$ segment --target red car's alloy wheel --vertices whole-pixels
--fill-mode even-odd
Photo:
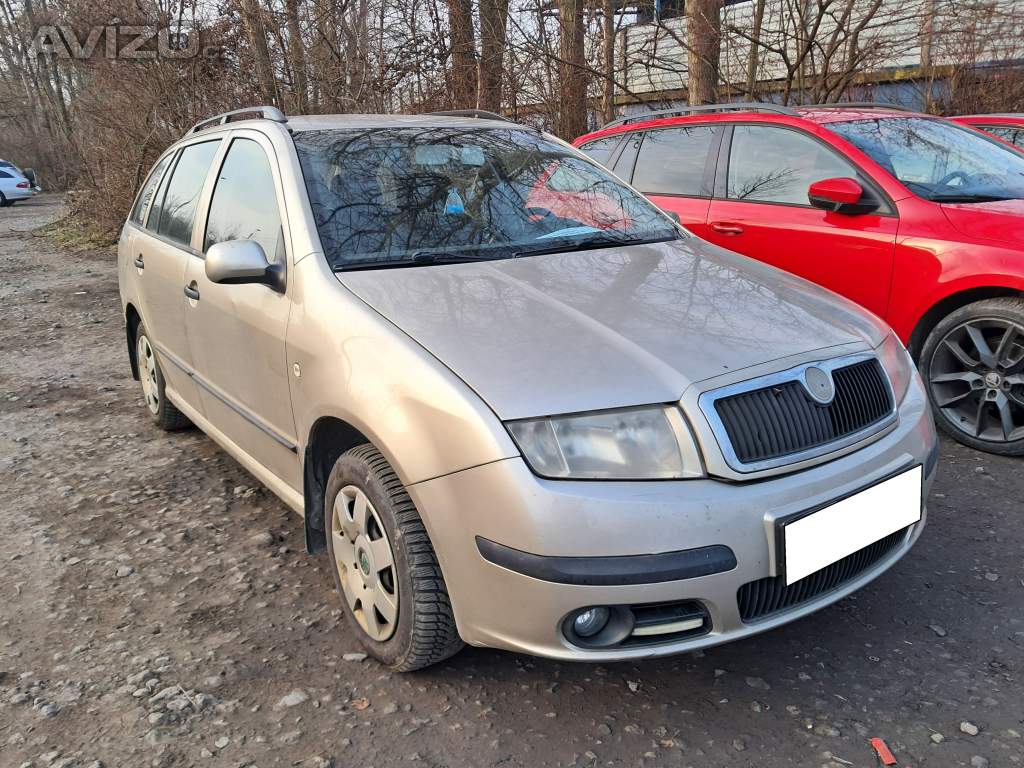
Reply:
[[[991,317],[974,319],[960,324],[948,331],[934,351],[927,370],[933,401],[948,423],[974,438],[997,443],[1010,442],[1024,438],[1024,325],[1007,319]]]

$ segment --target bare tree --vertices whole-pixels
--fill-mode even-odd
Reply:
[[[584,42],[584,0],[558,0],[560,47],[559,76],[559,85],[561,93],[561,108],[558,119],[557,132],[564,137],[575,137],[587,131],[587,81]]]
[[[447,4],[450,23],[451,51],[451,69],[452,95],[455,107],[466,108],[475,106],[477,89],[476,85],[477,64],[472,5],[471,0],[447,0]]]
[[[481,52],[479,67],[479,91],[478,106],[483,109],[499,111],[501,106],[504,57],[506,47],[509,0],[480,0],[479,5]]]
[[[689,103],[695,105],[711,103],[715,102],[719,76],[719,67],[721,51],[721,37],[720,14],[723,0],[688,0],[686,5],[688,64],[688,81]]]
[[[251,47],[262,99],[267,104],[276,105],[281,103],[267,42],[267,33],[264,25],[263,10],[258,0],[239,0],[243,22]]]

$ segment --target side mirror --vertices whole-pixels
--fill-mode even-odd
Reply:
[[[231,240],[217,243],[209,247],[205,259],[205,273],[211,282],[223,284],[264,284],[279,292],[283,292],[285,287],[285,272],[281,265],[269,263],[262,247],[258,242],[251,240]]]
[[[808,199],[811,205],[827,211],[852,215],[865,214],[877,209],[879,204],[869,198],[865,199],[865,190],[855,179],[839,177],[820,180],[810,185],[808,192]]]

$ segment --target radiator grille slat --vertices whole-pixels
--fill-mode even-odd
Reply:
[[[871,544],[788,586],[783,576],[766,578],[746,583],[740,587],[737,593],[737,603],[742,622],[750,622],[766,618],[777,612],[796,606],[835,589],[850,581],[882,559],[897,547],[905,538],[908,529],[902,529]]]
[[[782,458],[810,449],[817,448],[861,431],[885,419],[892,412],[893,402],[882,367],[876,359],[867,359],[831,371],[836,391],[832,402],[824,405],[813,400],[799,381],[789,381],[720,398],[715,401],[714,406],[738,460],[745,464]]]

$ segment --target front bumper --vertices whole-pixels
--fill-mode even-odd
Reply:
[[[800,618],[860,588],[886,570],[909,550],[925,525],[924,501],[934,476],[935,431],[923,389],[916,377],[901,405],[897,426],[870,445],[825,463],[787,475],[739,483],[712,479],[645,482],[553,481],[535,477],[520,458],[502,460],[413,485],[408,489],[426,524],[444,574],[460,634],[466,642],[561,659],[601,661],[659,656],[682,652],[745,637]],[[840,499],[918,463],[925,467],[921,518],[882,558],[836,588],[749,624],[742,621],[736,593],[743,584],[776,575],[775,520]],[[589,606],[646,604],[687,600],[700,602],[709,617],[710,630],[702,635],[640,646],[586,649],[566,639],[561,624],[572,611]],[[596,581],[557,570],[571,558],[597,558],[596,563],[608,565],[611,557],[621,557],[626,571],[644,560],[647,555],[659,575],[648,580],[631,575],[618,581],[606,575]],[[526,554],[539,571],[506,562],[506,568],[481,555],[481,541]],[[695,551],[707,554],[717,564],[702,571],[692,557],[663,558],[659,555]],[[722,571],[724,548],[734,555],[735,566]],[[545,564],[555,566],[554,576],[543,570]]]

